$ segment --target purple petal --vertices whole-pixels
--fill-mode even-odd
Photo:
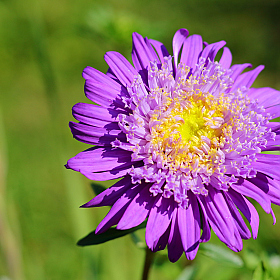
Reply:
[[[148,247],[152,250],[154,250],[156,245],[156,241],[164,234],[168,227],[172,218],[174,207],[174,201],[160,196],[155,202],[150,212],[147,224],[146,231],[146,242]]]
[[[108,107],[112,106],[115,102],[118,107],[122,108],[123,106],[122,102],[118,100],[115,98],[119,95],[124,95],[123,91],[125,91],[122,89],[118,90],[106,84],[102,83],[89,79],[88,78],[85,82],[84,90],[87,98],[96,103],[107,108]]]
[[[208,242],[210,240],[211,234],[211,229],[209,225],[207,215],[204,207],[202,203],[199,201],[200,204],[199,205],[201,209],[202,215],[201,213],[202,221],[202,227],[201,225],[202,230],[202,234],[200,238],[200,242]]]
[[[202,52],[201,57],[207,58],[206,59],[206,63],[207,65],[207,61],[208,57],[211,61],[214,61],[215,57],[217,53],[226,43],[225,41],[222,41],[207,45]]]
[[[265,88],[256,88],[258,89],[253,88],[252,87],[248,93],[248,96],[252,99],[257,99],[260,106],[264,106],[266,110],[266,112],[270,113],[273,118],[280,116],[280,92],[277,90],[267,87],[263,87]]]
[[[219,62],[219,64],[220,64],[226,69],[230,68],[230,67],[232,60],[232,55],[229,49],[230,48],[224,47],[222,56]]]
[[[135,32],[132,36],[133,45],[132,48],[132,60],[135,67],[138,71],[145,69],[149,66],[150,62],[154,62],[155,61],[159,62],[159,60],[154,50],[147,39],[145,41],[141,35]]]
[[[274,178],[278,180],[280,180],[280,169],[278,168],[273,169],[270,164],[266,164],[261,162],[255,162],[257,163],[253,163],[252,165],[255,170],[270,176],[270,177]]]
[[[174,263],[175,262],[179,259],[184,251],[181,239],[178,223],[178,207],[177,205],[174,209],[171,225],[169,238],[168,241],[168,257],[170,261]]]
[[[278,122],[270,122],[266,124],[267,127],[271,129],[272,132],[276,132],[276,131],[280,130],[280,123]]]
[[[261,150],[264,151],[280,151],[280,146],[273,146],[267,145],[267,147]],[[280,145],[280,141],[278,141],[278,143],[279,144],[275,143],[276,145]]]
[[[233,65],[230,69],[232,70],[232,74],[231,72],[230,76],[234,81],[246,68],[250,68],[253,66],[249,63],[244,63],[246,64],[237,64]]]
[[[267,157],[262,157],[261,161],[254,162],[253,161],[252,166],[255,170],[260,172],[266,174],[275,179],[280,180],[280,168],[272,168],[270,159],[266,158]],[[259,159],[261,158],[260,154],[257,154],[256,156],[258,160]],[[275,164],[279,165],[279,160],[275,161],[274,162],[274,166]],[[276,156],[280,157],[279,155],[274,155]],[[267,154],[264,155],[267,156]]]
[[[240,178],[237,184],[232,184],[232,189],[241,194],[252,198],[258,202],[262,207],[266,213],[270,213],[271,207],[271,203],[267,196],[263,191],[258,188],[253,184],[246,180]]]
[[[132,166],[132,163],[135,168],[142,166],[144,164],[141,162],[135,162],[131,163],[128,162],[114,168],[109,171],[100,172],[94,173],[82,170],[80,172],[89,179],[91,180],[100,181],[110,180],[119,178],[124,176],[131,170]]]
[[[270,214],[272,215],[273,221],[273,225],[277,224],[276,223],[276,218],[274,213],[272,209],[271,210]]]
[[[273,117],[271,118],[276,118],[280,116],[280,103],[277,103],[279,104],[268,106],[270,107],[265,107],[266,111],[266,112],[271,113],[269,114]]]
[[[123,142],[126,142],[126,137],[124,133],[119,130],[111,130],[109,131],[105,128],[94,127],[87,125],[81,123],[69,122],[69,126],[73,135],[74,138],[80,141],[88,144],[97,145],[110,145],[110,143],[116,139],[118,139]]]
[[[280,205],[280,181],[273,179],[270,178],[261,173],[257,173],[257,176],[254,178],[249,179],[249,181],[253,183],[254,185],[262,190],[268,195],[271,202],[275,204]]]
[[[264,150],[274,150],[276,148],[277,151],[279,147],[275,147],[275,145],[280,145],[280,135],[277,135],[276,135],[275,140],[271,140],[273,139],[267,141],[267,143],[266,148],[261,149]],[[279,132],[275,131],[276,133],[277,134]]]
[[[125,166],[122,168],[115,168],[114,170],[97,173],[88,172],[84,171],[81,171],[81,175],[82,174],[86,177],[91,180],[98,181],[103,181],[117,179],[126,175],[130,170],[132,165],[131,164],[127,166]]]
[[[149,61],[155,62],[155,61],[159,63],[160,63],[159,57],[158,56],[151,43],[150,44],[150,40],[146,37],[145,36],[144,40],[146,44],[146,46],[149,50],[149,53],[148,54],[150,59],[153,59]]]
[[[270,164],[268,163],[278,165],[280,164],[280,155],[274,154],[257,154],[256,157],[257,161],[260,162],[261,162],[265,163]]]
[[[261,65],[252,70],[242,74],[236,79],[232,87],[232,91],[234,91],[244,86],[248,88],[251,86],[259,74],[264,68],[264,67],[265,66]]]
[[[114,204],[127,190],[133,186],[131,182],[131,180],[130,176],[125,176],[124,178],[119,181],[109,188],[105,190],[101,193],[85,204],[80,207],[82,208],[97,207],[106,206],[110,206]]]
[[[149,189],[150,185],[145,184],[146,186],[136,195],[127,208],[117,226],[117,229],[123,230],[131,228],[137,226],[143,222],[146,218],[150,210],[153,205],[156,198],[150,193]]]
[[[237,207],[239,209],[249,222],[252,229],[252,234],[254,239],[258,238],[257,237],[259,225],[259,217],[258,213],[253,205],[242,195],[235,191],[229,188],[228,193],[234,203]]]
[[[191,35],[193,36],[189,36],[184,42],[180,61],[188,66],[190,66],[190,68],[194,68],[198,60],[198,57],[202,50],[203,45],[202,44],[202,37],[199,35]]]
[[[116,90],[119,91],[121,90],[121,85],[112,79],[107,75],[89,66],[88,66],[84,69],[83,74],[83,78],[86,80],[90,80],[94,83],[98,83],[106,85],[106,86]]]
[[[235,251],[240,251],[242,248],[242,241],[240,236],[238,232],[234,221],[229,210],[225,200],[221,192],[215,189],[208,185],[209,193],[207,197],[201,196],[200,195],[200,199],[204,206],[206,211],[209,222],[213,230],[222,242],[223,242],[230,248]]]
[[[73,115],[78,121],[96,126],[104,127],[106,125],[111,122],[112,122],[116,121],[111,112],[110,114],[108,109],[101,106],[91,104],[83,103],[78,103],[73,106],[72,111]],[[117,115],[117,110],[116,110],[111,109],[116,112],[115,115]]]
[[[104,171],[111,170],[116,167],[121,166],[125,163],[129,163],[129,167],[132,165],[131,160],[131,152],[125,151],[121,149],[117,148],[106,147],[104,148],[92,148],[82,152],[78,154],[74,157],[68,160],[66,168],[67,167],[79,172],[99,172]]]
[[[164,45],[164,44],[158,41],[151,39],[149,39],[149,41],[151,44],[155,49],[161,61],[161,63],[164,63],[164,57],[168,57],[169,56],[169,52],[168,51]]]
[[[178,209],[178,221],[181,238],[186,257],[190,260],[193,260],[195,257],[198,249],[200,237],[201,228],[200,227],[200,213],[197,200],[194,195],[189,195],[189,204],[187,210],[180,207]]]
[[[129,204],[140,191],[145,187],[146,187],[146,184],[141,184],[137,185],[134,185],[123,194],[114,204],[111,209],[105,217],[96,228],[96,234],[104,232],[110,228],[112,226],[118,223],[127,208]]]
[[[133,67],[127,60],[126,58],[119,53],[118,52],[110,51],[105,54],[104,58],[107,63],[112,71],[116,76],[119,80],[125,87],[131,84],[135,75],[138,75],[138,73]]]
[[[175,68],[177,67],[178,61],[179,53],[186,38],[187,38],[189,33],[187,29],[179,29],[175,34],[173,38],[173,50],[174,60]]]
[[[235,222],[235,224],[239,232],[242,239],[247,239],[251,238],[251,234],[242,217],[231,199],[227,192],[224,192],[224,196],[227,203],[232,216]]]
[[[154,242],[154,247],[153,251],[156,252],[162,250],[164,250],[167,245],[170,233],[171,223],[168,228],[159,239]]]

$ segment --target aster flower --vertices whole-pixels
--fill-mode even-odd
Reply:
[[[105,60],[109,66],[108,72],[104,74],[93,68],[87,66],[82,74],[85,79],[85,94],[92,101],[99,105],[79,103],[73,107],[73,115],[79,122],[69,122],[74,138],[93,146],[70,159],[66,167],[80,172],[91,180],[109,180],[123,177],[118,182],[81,207],[113,206],[97,228],[95,233],[102,233],[117,224],[117,229],[124,230],[137,226],[147,219],[146,234],[146,245],[153,251],[163,250],[167,245],[169,261],[176,262],[184,252],[188,259],[194,259],[200,243],[210,240],[211,228],[223,243],[234,251],[241,251],[243,239],[251,238],[251,233],[239,212],[250,222],[253,239],[257,237],[259,222],[258,213],[248,198],[257,201],[266,213],[271,213],[275,224],[275,218],[270,203],[280,205],[280,155],[262,153],[262,152],[279,150],[280,140],[280,122],[269,122],[280,115],[280,92],[271,88],[251,88],[254,81],[265,66],[261,66],[241,74],[246,69],[252,66],[248,63],[231,66],[232,56],[224,41],[211,44],[204,43],[199,35],[188,36],[187,29],[179,29],[173,39],[173,57],[161,42],[145,38],[135,32],[133,35],[132,59],[134,67],[119,53],[111,51],[105,54]],[[220,61],[215,61],[216,53],[223,48],[223,52]]]

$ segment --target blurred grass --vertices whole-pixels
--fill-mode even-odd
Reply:
[[[87,248],[80,248],[75,245],[77,240],[92,231],[109,209],[78,209],[79,206],[92,198],[91,183],[80,174],[63,169],[67,159],[88,147],[72,139],[67,122],[72,119],[71,108],[76,102],[88,102],[83,94],[83,80],[80,74],[85,66],[90,65],[102,71],[108,70],[103,58],[105,51],[114,50],[121,52],[129,59],[131,48],[131,33],[136,31],[144,35],[164,42],[170,51],[172,36],[178,28],[187,27],[191,33],[201,34],[206,41],[213,42],[224,39],[232,51],[234,63],[252,62],[253,66],[265,64],[266,68],[256,82],[255,86],[270,86],[280,90],[280,49],[280,1],[249,1],[241,0],[230,2],[221,0],[197,1],[147,1],[125,0],[91,1],[1,0],[0,5],[0,82],[1,88],[0,101],[3,121],[1,139],[1,165],[6,171],[2,173],[1,204],[1,214],[6,222],[2,228],[8,235],[10,247],[0,246],[0,278],[5,275],[16,280],[79,279],[140,279],[145,253],[134,246],[129,236],[105,244]],[[187,261],[184,257],[176,264],[166,263],[167,257],[165,253],[157,255],[150,279],[176,279],[186,266],[199,269],[194,279],[251,279],[253,273],[249,270],[228,268],[200,254],[194,262]],[[245,257],[249,249],[257,255],[273,254],[276,279],[280,268],[276,258],[280,252],[280,225],[272,226],[272,219],[258,207],[261,220],[258,240],[244,241],[245,251],[239,254]],[[16,269],[9,266],[7,254],[12,254]],[[274,207],[276,216],[280,215],[279,207]],[[213,234],[211,242],[220,243]],[[103,186],[109,186],[111,182],[104,182]],[[6,239],[1,235],[2,245]],[[251,270],[255,269],[257,265],[252,265]],[[143,229],[139,236],[145,235]]]

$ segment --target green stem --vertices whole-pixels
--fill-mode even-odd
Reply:
[[[155,254],[147,247],[146,250],[145,260],[144,267],[143,271],[142,280],[148,280],[148,277],[149,271],[151,267],[154,257]]]

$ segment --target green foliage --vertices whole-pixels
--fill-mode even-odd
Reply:
[[[244,264],[243,261],[238,255],[231,251],[227,248],[225,248],[220,245],[215,245],[210,243],[200,244],[200,252],[208,257],[212,258],[214,260],[219,263],[220,263],[234,267],[239,268],[243,267]]]
[[[143,223],[139,225],[136,227],[126,230],[118,230],[114,227],[111,228],[105,232],[100,234],[96,234],[95,231],[93,231],[83,238],[78,241],[77,245],[82,246],[97,245],[118,238],[122,237],[128,234],[130,234],[140,229],[142,229],[146,227],[146,222],[143,222]]]
[[[104,191],[105,190],[107,189],[102,185],[97,183],[91,183],[90,185],[92,189],[95,194],[96,195],[97,195]]]

